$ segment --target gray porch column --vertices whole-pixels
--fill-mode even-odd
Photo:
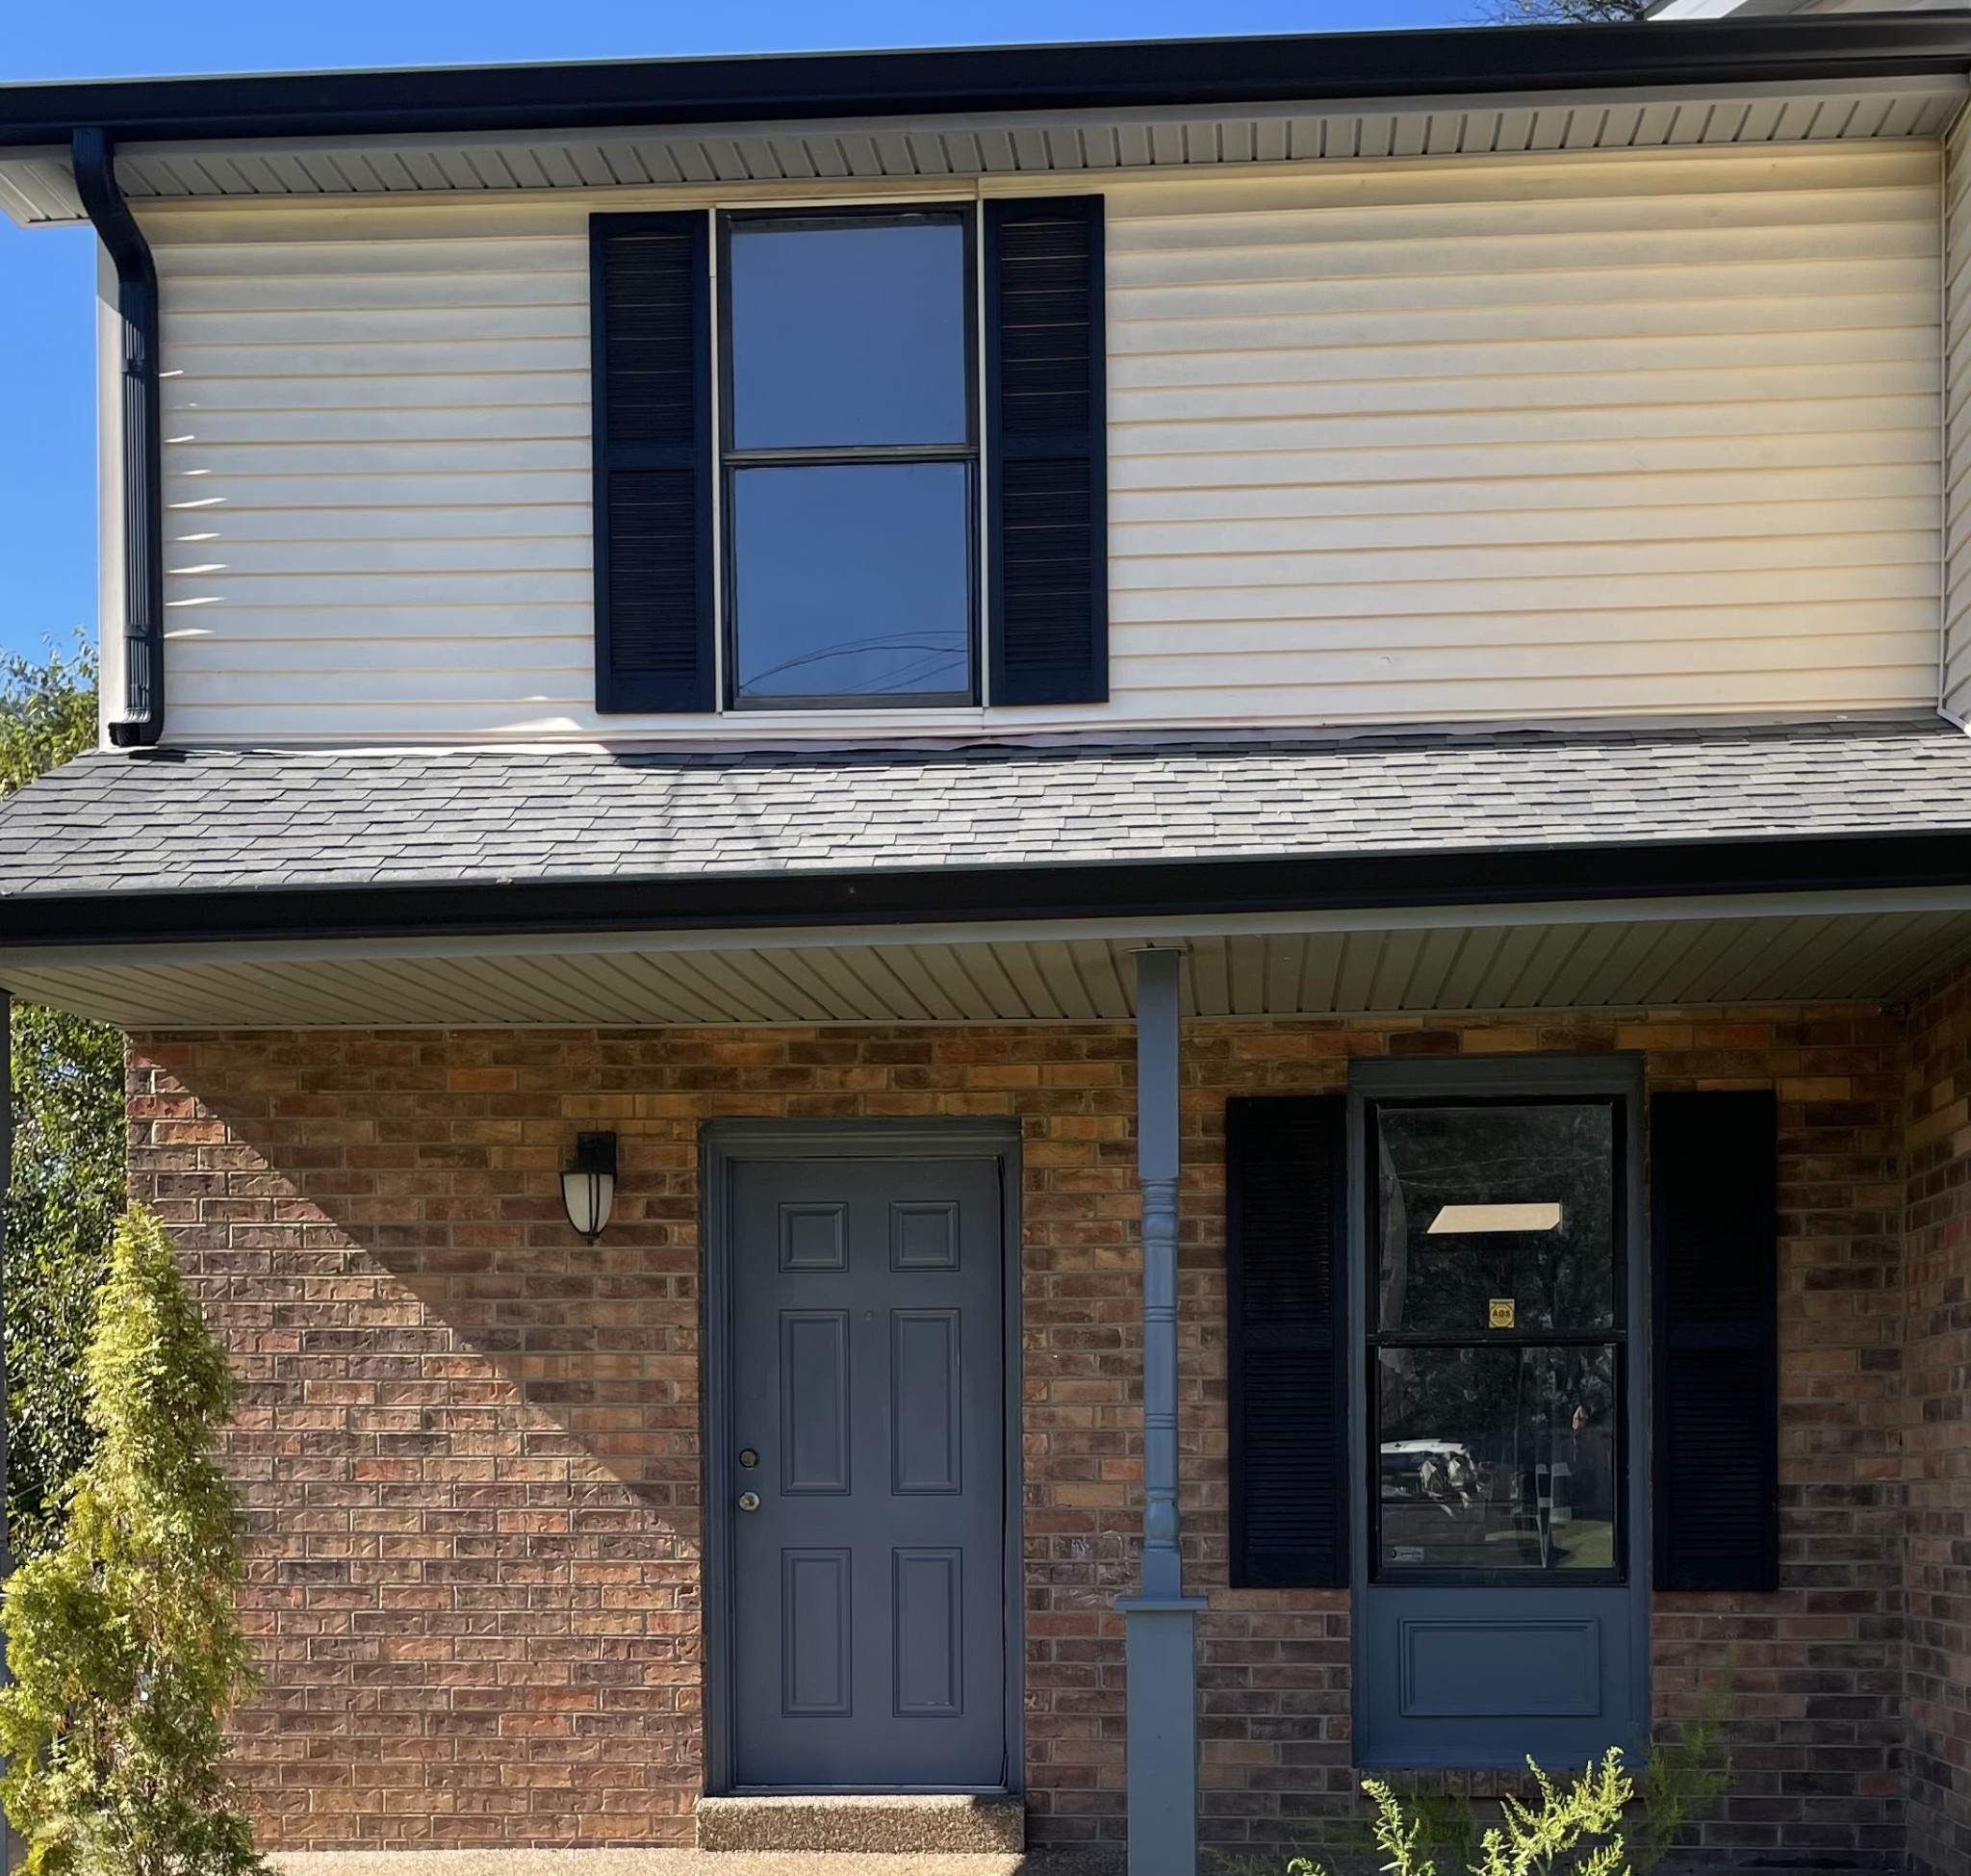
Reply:
[[[1143,1536],[1139,1595],[1119,1601],[1126,1627],[1126,1757],[1129,1876],[1196,1876],[1198,1790],[1194,1620],[1205,1600],[1183,1594],[1177,1502],[1177,1195],[1179,1169],[1179,951],[1139,951],[1137,961],[1138,1128],[1140,1189],[1144,1338]]]

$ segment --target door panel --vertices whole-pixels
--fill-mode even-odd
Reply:
[[[998,1160],[843,1158],[733,1163],[730,1228],[732,1291],[730,1455],[714,1455],[713,1475],[759,1503],[731,1513],[734,1784],[781,1789],[998,1788],[1006,1785],[1004,1268]]]
[[[1533,1588],[1372,1585],[1358,1601],[1360,1671],[1369,1699],[1357,1761],[1369,1766],[1521,1766],[1528,1754],[1552,1770],[1581,1765],[1610,1746],[1634,1742],[1638,1693],[1631,1668],[1631,1600],[1627,1587]]]
[[[1489,1615],[1475,1622],[1406,1620],[1400,1629],[1399,1682],[1400,1709],[1406,1716],[1446,1718],[1500,1717],[1518,1713],[1543,1717],[1598,1715],[1601,1710],[1600,1624],[1592,1617],[1505,1623]]]

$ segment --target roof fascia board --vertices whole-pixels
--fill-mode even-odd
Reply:
[[[969,921],[1003,926],[1059,919],[1182,917],[1216,913],[1716,896],[1751,892],[1818,893],[1957,887],[1971,884],[1971,830],[1943,833],[1544,848],[1499,848],[1226,861],[825,872],[405,886],[329,886],[22,895],[0,901],[0,945],[159,943],[243,939],[492,933],[946,925],[959,905]]]
[[[1971,67],[1971,19],[1909,14],[1601,27],[1475,28],[1332,35],[741,57],[678,61],[382,70],[38,84],[0,88],[0,146],[65,144],[79,125],[98,125],[119,142],[248,138],[774,120],[1267,102],[1283,89],[1331,100],[1560,90],[1920,77]]]
[[[1200,938],[1337,936],[1358,933],[1484,930],[1521,926],[1572,927],[1669,924],[1698,920],[1781,920],[1808,916],[1892,916],[1971,912],[1971,885],[1893,889],[1486,904],[1021,921],[1017,926],[954,921],[946,924],[537,932],[345,938],[247,938],[140,943],[0,944],[0,970],[169,966],[212,963],[300,963],[727,952],[987,944],[1014,938],[1026,943],[1128,940],[1176,944]]]

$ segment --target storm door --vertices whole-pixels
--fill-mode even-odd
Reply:
[[[997,1790],[1008,1786],[1006,1320],[1002,1156],[967,1152],[960,1135],[942,1157],[869,1152],[736,1158],[720,1169],[720,1301],[708,1384],[719,1392],[706,1465],[718,1532],[724,1760],[714,1786],[742,1790]]]
[[[1582,1064],[1556,1065],[1547,1077],[1523,1063],[1511,1071],[1522,1092],[1502,1092],[1493,1065],[1476,1065],[1466,1087],[1440,1071],[1410,1092],[1401,1074],[1367,1081],[1358,1109],[1357,1249],[1362,1268],[1356,1419],[1363,1450],[1356,1694],[1358,1760],[1368,1765],[1571,1764],[1639,1737],[1644,1712],[1642,1569],[1636,1274],[1632,1269],[1635,1093]]]

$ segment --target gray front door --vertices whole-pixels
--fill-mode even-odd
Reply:
[[[1386,1766],[1577,1766],[1614,1745],[1634,1750],[1647,1740],[1647,1611],[1637,1433],[1642,1425],[1634,1219],[1638,1090],[1624,1061],[1457,1065],[1405,1074],[1394,1064],[1357,1077],[1358,1451],[1366,1451],[1355,1627],[1357,1762]]]
[[[730,1480],[732,1785],[766,1789],[993,1789],[1007,1786],[1005,1548],[1006,1492],[1002,1177],[997,1156],[951,1159],[838,1157],[743,1160],[732,1165],[728,1214],[731,1288],[730,1454],[713,1455],[712,1478]]]

